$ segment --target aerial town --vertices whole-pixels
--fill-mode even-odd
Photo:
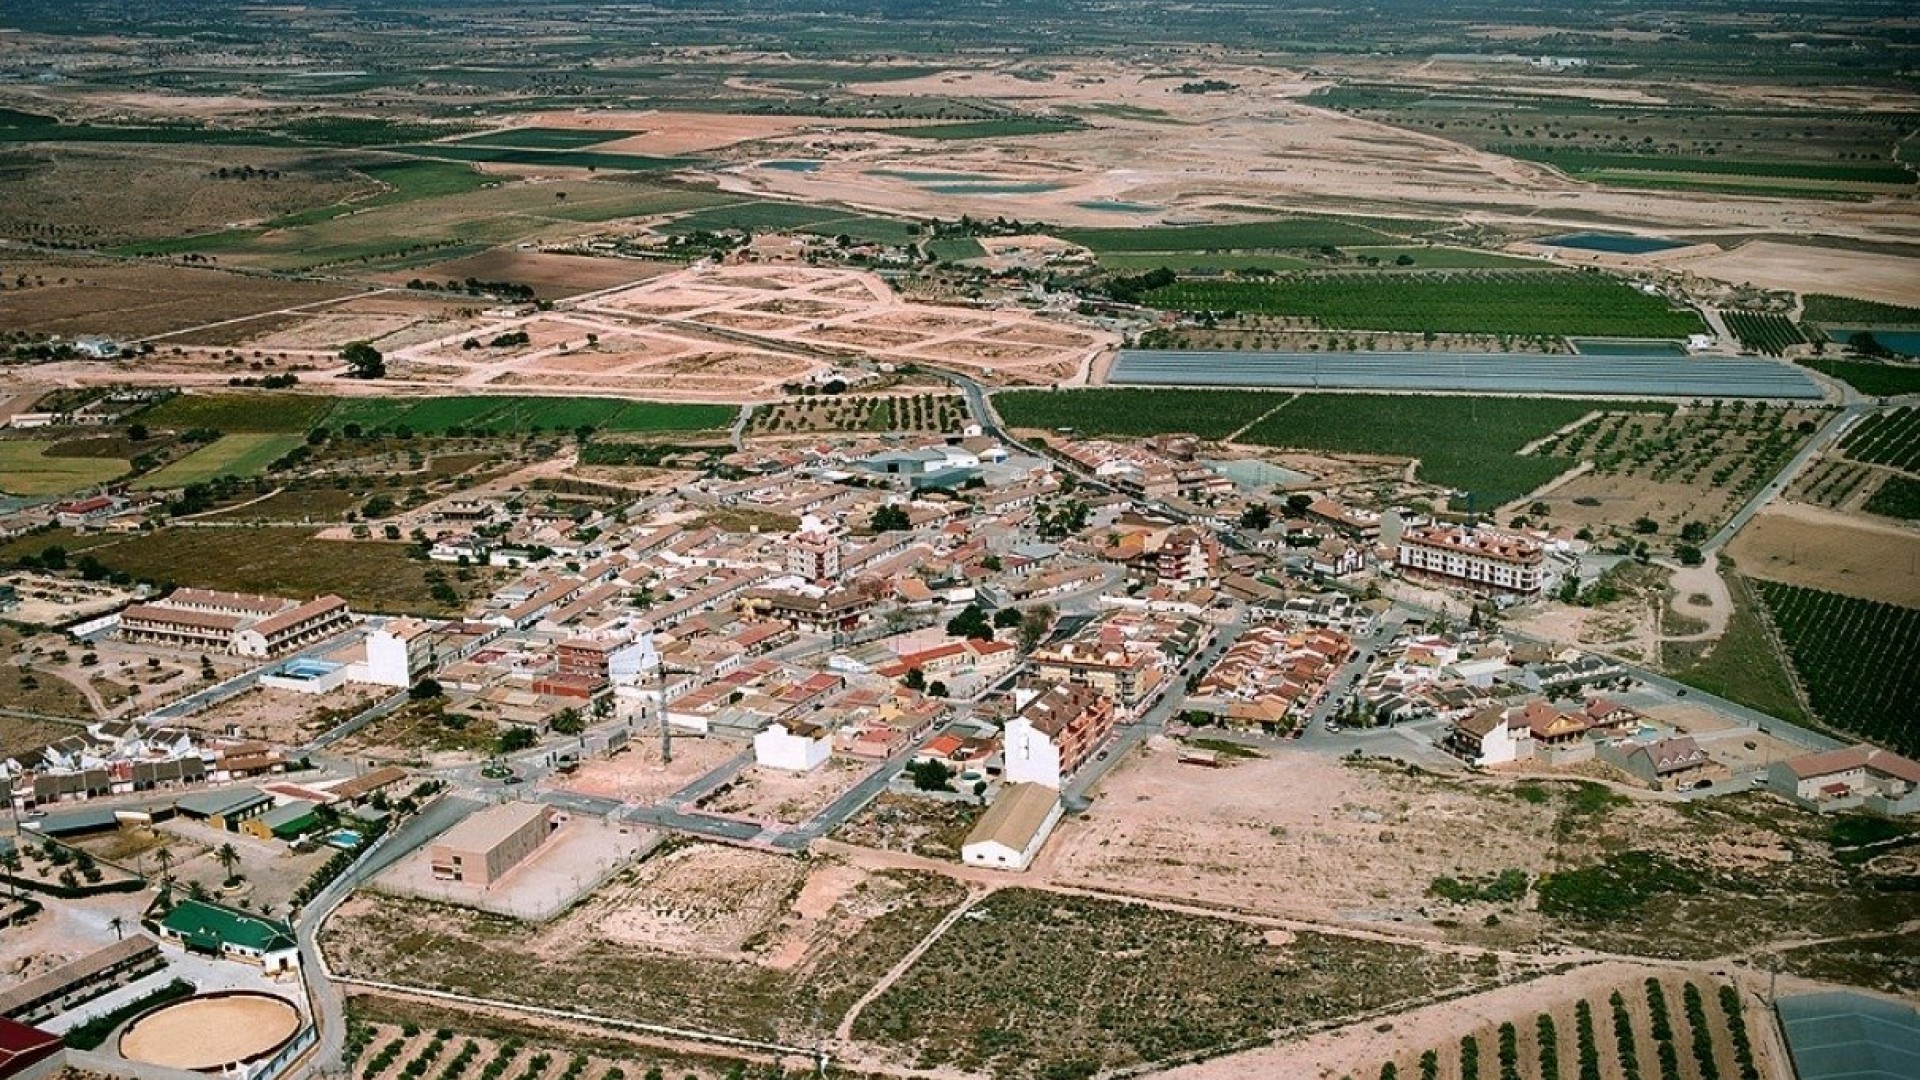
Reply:
[[[1481,16],[1326,17],[1386,51],[1353,54],[1332,37],[1270,46],[1213,6],[1150,17],[1167,46],[1080,32],[1065,0],[1022,16],[1051,44],[890,55],[854,5],[739,13],[612,5],[615,38],[588,42],[596,11],[559,0],[517,12],[351,0],[334,28],[309,8],[251,9],[235,30],[206,2],[154,21],[90,3],[0,16],[0,635],[0,1080],[800,1080],[1231,1080],[1824,1080],[1920,1077],[1920,258],[1910,26],[1896,13],[1818,4],[1801,16],[1741,16],[1772,59],[1702,75],[1708,5],[1548,15],[1490,0]],[[1008,34],[993,4],[894,25],[891,34]],[[1685,169],[1617,133],[1644,119],[1698,161]],[[1773,62],[1807,72],[1803,98],[1770,82]],[[534,55],[491,70],[500,41],[524,37]],[[1698,118],[1755,126],[1703,144]]]

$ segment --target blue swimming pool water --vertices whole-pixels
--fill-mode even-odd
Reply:
[[[323,841],[328,845],[343,850],[353,850],[361,845],[363,838],[359,832],[347,829],[340,829],[326,835]]]

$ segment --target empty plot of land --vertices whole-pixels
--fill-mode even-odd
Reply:
[[[1754,577],[1912,607],[1920,607],[1920,531],[1797,503],[1778,503],[1763,511],[1736,536],[1728,549],[1742,572]]]
[[[1308,353],[1122,350],[1107,379],[1114,385],[1246,386],[1313,389],[1357,389],[1625,396],[1640,397],[1818,399],[1822,390],[1802,372],[1786,363],[1757,359],[1696,359],[1670,356],[1592,356],[1527,353]]]
[[[392,894],[446,902],[520,918],[544,920],[554,916],[624,864],[646,852],[661,838],[651,830],[576,816],[560,825],[541,847],[491,885],[481,886],[436,878],[431,869],[430,848],[419,849],[381,874],[373,887]]]
[[[718,740],[681,737],[674,740],[671,764],[664,763],[657,739],[637,738],[615,757],[583,761],[572,775],[555,778],[549,785],[558,790],[635,802],[652,802],[668,797],[741,753],[743,746]]]
[[[678,268],[670,264],[505,248],[498,248],[480,254],[387,274],[384,278],[399,283],[417,279],[428,283],[477,281],[492,283],[503,282],[529,286],[540,299],[558,299],[648,279]]]
[[[1753,241],[1726,252],[1670,260],[1665,265],[1732,282],[1742,282],[1759,287],[1807,292],[1838,293],[1851,297],[1903,305],[1920,304],[1920,260],[1868,252],[1810,247],[1767,241]]]
[[[13,330],[66,336],[100,334],[123,338],[147,337],[339,297],[357,291],[350,287],[309,281],[291,281],[164,265],[119,264],[103,265],[79,261],[48,264],[9,263],[7,271],[39,274],[50,283],[42,286],[9,289],[0,294],[0,324]]]

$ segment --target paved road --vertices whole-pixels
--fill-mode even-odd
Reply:
[[[322,1076],[330,1073],[343,1054],[346,1029],[343,994],[327,976],[317,945],[317,932],[331,912],[354,888],[455,825],[484,804],[476,801],[446,795],[430,804],[377,841],[361,859],[308,903],[295,926],[302,971],[320,1040],[293,1076]]]
[[[1813,457],[1835,445],[1846,431],[1863,416],[1877,409],[1869,403],[1856,401],[1846,405],[1825,424],[1775,476],[1771,482],[1763,488],[1703,545],[1702,551],[1709,557],[1727,543],[1769,503],[1784,492]]]

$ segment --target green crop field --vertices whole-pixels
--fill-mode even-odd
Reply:
[[[226,435],[139,479],[137,486],[145,488],[176,488],[211,480],[221,476],[249,477],[264,471],[268,465],[304,442],[304,436],[297,434],[243,433]]]
[[[337,433],[354,424],[365,432],[406,430],[414,434],[439,435],[454,431],[514,433],[536,429],[567,432],[584,426],[617,433],[712,430],[727,427],[739,412],[733,406],[651,402],[604,398],[515,396],[461,396],[420,400],[400,399],[341,399],[325,421]]]
[[[1912,706],[1920,688],[1920,669],[1912,661],[1920,652],[1920,610],[1761,580],[1756,584],[1816,713],[1830,725],[1908,755],[1920,754],[1920,715]]]
[[[1556,271],[1469,271],[1417,276],[1343,273],[1260,282],[1230,281],[1180,281],[1147,294],[1150,305],[1174,310],[1252,313],[1310,318],[1330,329],[1425,332],[1677,338],[1705,329],[1698,313],[1674,309],[1662,298],[1646,295],[1604,275]]]
[[[466,143],[454,144],[441,143],[403,146],[394,149],[426,158],[434,158],[458,161],[524,165],[541,165],[564,168],[586,168],[622,171],[659,171],[685,167],[698,163],[689,159],[582,150],[546,150],[474,145]]]
[[[126,472],[130,465],[124,460],[101,457],[51,457],[44,453],[55,445],[51,440],[0,440],[0,492],[22,496],[60,495],[83,490],[113,480]]]
[[[937,140],[962,140],[1017,137],[1060,133],[1082,129],[1085,125],[1077,121],[1017,118],[1009,118],[888,128],[886,134],[904,137]]]
[[[1236,224],[1126,228],[1072,228],[1057,230],[1054,235],[1103,255],[1110,253],[1245,251],[1376,245],[1439,227],[1437,222],[1319,217],[1298,217]]]
[[[935,259],[954,262],[981,257],[986,254],[985,248],[975,239],[968,237],[935,239],[927,243],[928,254]]]
[[[1880,486],[1864,504],[1864,509],[1869,513],[1910,521],[1920,521],[1920,481],[1910,477],[1896,475],[1887,477]]]
[[[1844,163],[1773,160],[1769,161],[1627,154],[1521,146],[1495,147],[1497,152],[1554,166],[1574,176],[1615,171],[1690,174],[1744,178],[1769,178],[1875,184],[1904,185],[1915,183],[1915,173],[1898,164]]]
[[[1902,306],[1824,294],[1809,294],[1804,297],[1804,317],[1806,321],[1832,325],[1879,327],[1920,326],[1920,308]]]
[[[1303,257],[1263,251],[1236,252],[1119,252],[1103,253],[1098,256],[1099,265],[1104,269],[1134,271],[1155,270],[1163,267],[1178,272],[1211,271],[1286,271],[1314,268],[1317,264]]]
[[[1576,464],[1572,458],[1517,454],[1522,447],[1595,410],[1595,403],[1551,398],[1305,394],[1253,426],[1239,441],[1305,451],[1401,455],[1420,459],[1419,479],[1472,493],[1476,506],[1484,511],[1536,489]],[[1607,402],[1604,407],[1616,411],[1671,413],[1672,405],[1649,402]]]
[[[1774,356],[1782,355],[1788,347],[1804,343],[1805,337],[1798,325],[1784,315],[1738,311],[1724,311],[1721,316],[1744,348]]]
[[[1398,265],[1397,260],[1403,256],[1412,259],[1411,267],[1423,269],[1467,269],[1540,268],[1544,263],[1540,260],[1466,248],[1438,246],[1352,246],[1344,249],[1346,254],[1356,257],[1374,257],[1384,265]]]
[[[644,132],[630,130],[528,127],[499,131],[485,132],[458,140],[460,144],[502,148],[541,150],[579,149],[638,135]]]
[[[1267,411],[1288,401],[1286,393],[1228,390],[1106,388],[1093,390],[1047,391],[1038,390],[1004,391],[993,395],[992,405],[1009,427],[1049,429],[1070,428],[1084,436],[1144,436],[1173,432],[1190,432],[1206,438],[1220,438],[1257,419]]]
[[[1920,471],[1920,407],[1904,407],[1889,412],[1872,414],[1851,429],[1842,440],[1840,447],[1847,457],[1863,462],[1888,465],[1911,472]]]
[[[706,208],[682,215],[662,227],[661,231],[670,235],[733,230],[757,232],[803,232],[824,236],[846,235],[855,240],[894,244],[908,244],[917,238],[909,222],[849,213],[839,208],[756,200]]]
[[[1803,365],[1847,383],[1862,393],[1874,396],[1895,396],[1920,393],[1920,366],[1916,365],[1816,358],[1801,360]]]
[[[212,429],[224,432],[254,432],[303,433],[317,426],[332,406],[333,399],[321,396],[279,393],[218,393],[214,394],[178,394],[140,413],[138,419],[150,428],[179,430]]]

